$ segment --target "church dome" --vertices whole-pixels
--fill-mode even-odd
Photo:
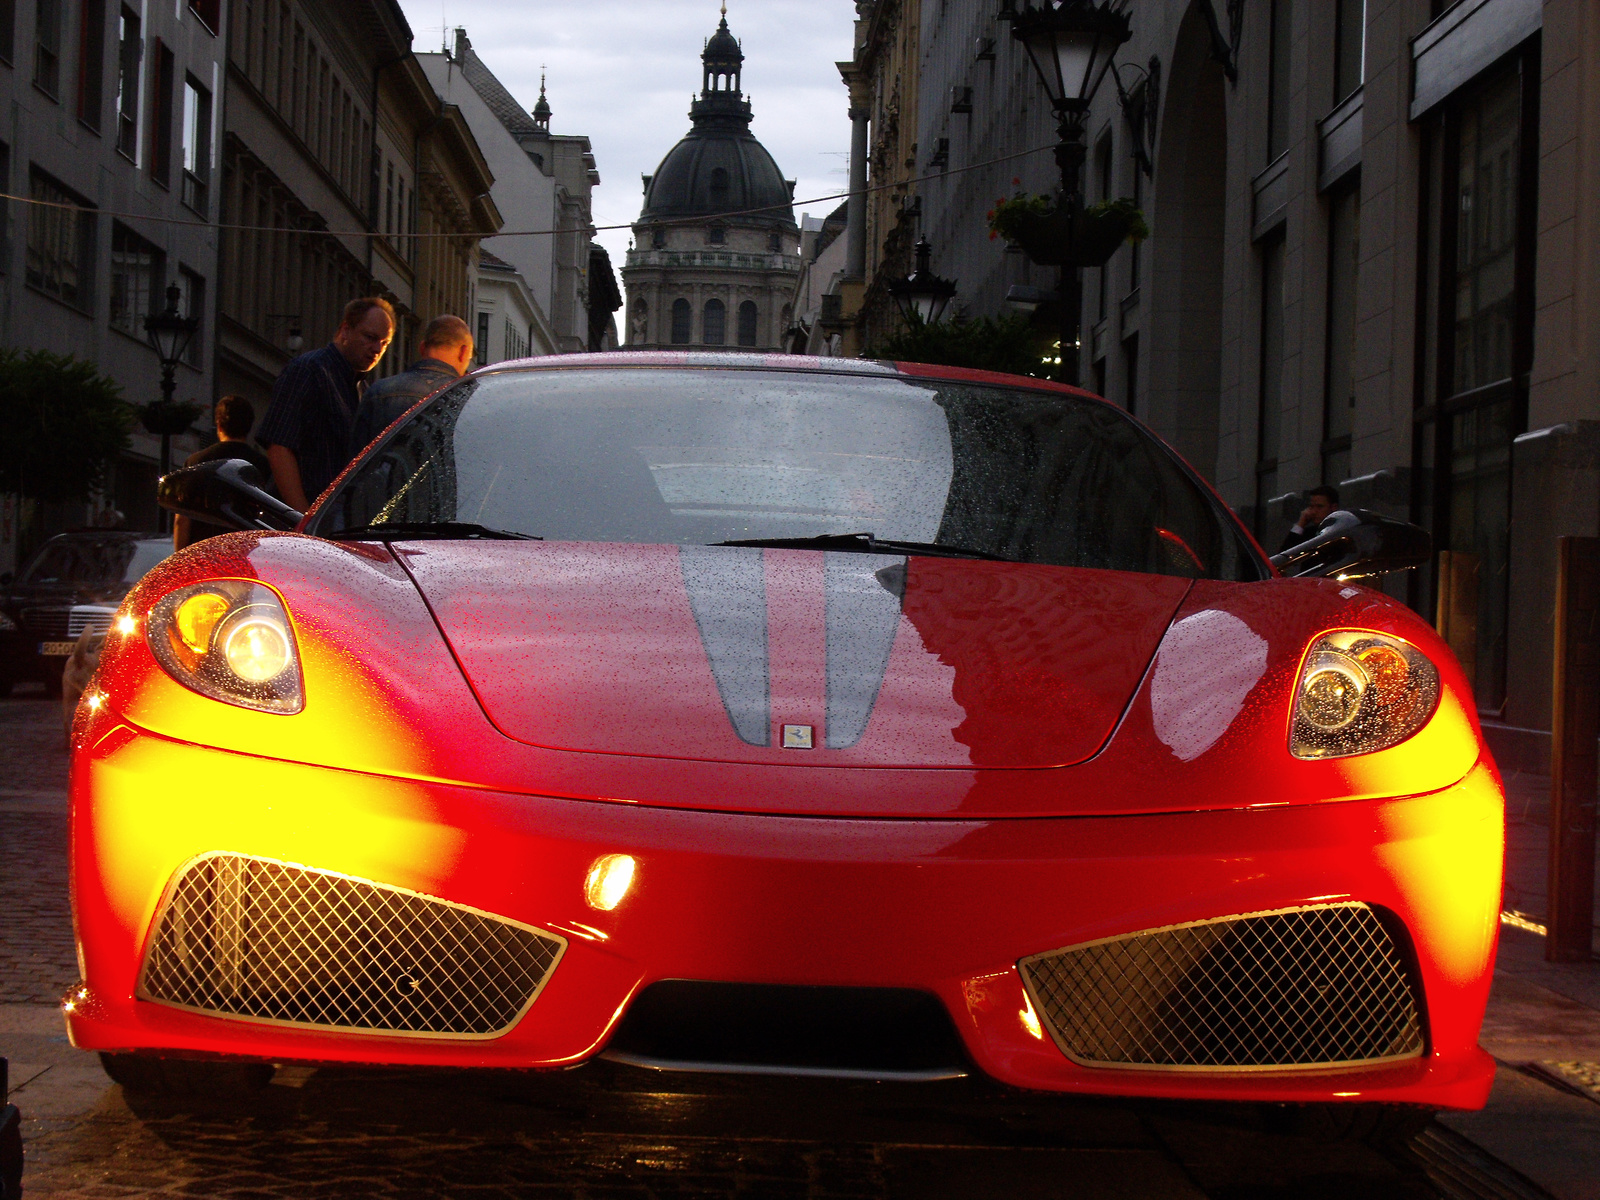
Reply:
[[[769,210],[734,219],[739,223],[794,228],[793,189],[768,151],[750,132],[751,109],[739,88],[743,54],[724,18],[703,51],[704,88],[689,110],[693,124],[690,132],[668,152],[646,185],[641,221],[677,220],[757,209]]]

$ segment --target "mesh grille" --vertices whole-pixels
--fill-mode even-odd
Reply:
[[[218,854],[192,863],[176,882],[161,913],[141,977],[141,997],[211,1013],[316,1026],[425,1035],[492,1036],[512,1025],[532,1002],[566,947],[560,937],[412,892],[280,862]]]
[[[1038,955],[1019,963],[1033,1000],[1066,1055],[1084,1064],[1232,1069],[1350,1064],[1419,1056],[1423,1048],[1421,1024],[1404,965],[1392,938],[1368,906],[1349,903],[1248,915],[1157,930]]]

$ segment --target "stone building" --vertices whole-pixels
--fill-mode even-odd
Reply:
[[[551,132],[552,111],[543,84],[532,110],[522,107],[479,56],[463,28],[457,28],[452,50],[417,55],[433,86],[447,102],[458,106],[487,158],[496,180],[491,194],[509,232],[493,241],[494,255],[524,278],[539,314],[529,326],[529,346],[538,346],[541,325],[553,331],[552,348],[541,353],[567,353],[589,349],[590,251],[593,235],[591,208],[593,188],[601,182],[589,137]]]
[[[645,199],[622,274],[627,294],[627,347],[636,348],[679,346],[780,349],[793,320],[792,295],[800,269],[799,234],[792,212],[794,182],[784,178],[772,157],[750,131],[752,107],[741,91],[742,50],[723,19],[703,51],[703,89],[691,106],[692,129],[644,180]]]
[[[215,219],[221,78],[227,9],[216,0],[178,5],[130,6],[83,0],[76,4],[0,4],[0,92],[7,113],[0,127],[0,191],[38,201],[81,206],[99,213],[0,200],[0,344],[12,349],[44,349],[92,361],[136,404],[160,398],[161,367],[143,329],[143,318],[166,307],[166,286],[179,285],[182,310],[200,321],[200,332],[176,372],[176,400],[207,403],[213,390],[217,241],[215,231],[191,224]],[[105,493],[88,504],[39,506],[0,496],[0,570],[15,570],[24,531],[30,544],[112,507],[123,513],[130,528],[155,529],[160,519],[154,501],[160,440],[136,428],[129,454],[116,466]],[[195,436],[174,438],[174,454],[186,454],[199,447]]]
[[[1555,534],[1600,532],[1600,325],[1592,281],[1600,275],[1600,156],[1600,7],[1587,0],[1144,0],[1129,7],[1135,33],[1094,101],[1087,124],[1086,200],[1131,196],[1144,208],[1153,236],[1081,276],[1081,378],[1171,439],[1275,551],[1310,486],[1335,483],[1346,501],[1423,523],[1448,557],[1429,569],[1387,579],[1385,587],[1431,617],[1453,597],[1445,631],[1470,674],[1501,761],[1538,768],[1549,741]],[[917,166],[905,203],[917,207],[940,273],[956,279],[969,312],[997,314],[1014,283],[1054,288],[1054,273],[1032,268],[987,237],[985,213],[997,195],[1050,190],[1048,108],[1019,48],[992,12],[952,0],[920,5]],[[865,240],[864,277],[900,253],[880,226]],[[880,131],[871,128],[873,182],[898,182],[899,163],[879,163]],[[893,120],[852,78],[851,104],[870,101],[869,122]],[[860,4],[866,30],[900,0]],[[1038,146],[1043,152],[987,167],[978,163]]]
[[[255,228],[224,230],[220,255],[217,389],[265,403],[277,373],[294,353],[329,341],[344,303],[358,295],[383,294],[395,304],[402,326],[378,373],[395,373],[413,356],[421,323],[442,312],[470,312],[478,239],[501,228],[501,218],[490,197],[493,175],[459,108],[440,99],[411,50],[412,33],[395,0],[351,0],[337,5],[300,0],[238,0],[229,46],[221,180],[222,220]]]

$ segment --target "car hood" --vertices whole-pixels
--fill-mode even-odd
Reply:
[[[433,541],[395,545],[491,721],[510,738],[550,749],[736,762],[869,767],[1040,767],[1073,765],[1095,755],[1115,729],[1189,585],[1187,580],[1133,573],[957,559],[769,549],[599,543],[501,543]]]

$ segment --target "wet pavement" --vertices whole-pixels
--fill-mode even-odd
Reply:
[[[1484,1043],[1507,1065],[1485,1114],[1450,1117],[1408,1149],[1322,1141],[1286,1134],[1274,1112],[1251,1108],[1042,1097],[975,1080],[902,1085],[658,1073],[603,1062],[552,1073],[281,1069],[272,1086],[240,1101],[129,1096],[106,1078],[94,1057],[68,1047],[54,1001],[76,979],[66,889],[65,759],[58,706],[21,694],[0,705],[0,1052],[11,1058],[13,1099],[24,1110],[28,1197],[214,1196],[219,1197],[414,1196],[724,1197],[1212,1197],[1233,1200],[1521,1196],[1600,1197],[1600,1171],[1582,1149],[1587,1138],[1600,1148],[1600,1091],[1589,1097],[1582,1072],[1600,1061],[1600,971],[1545,967],[1536,935],[1509,930]]]

